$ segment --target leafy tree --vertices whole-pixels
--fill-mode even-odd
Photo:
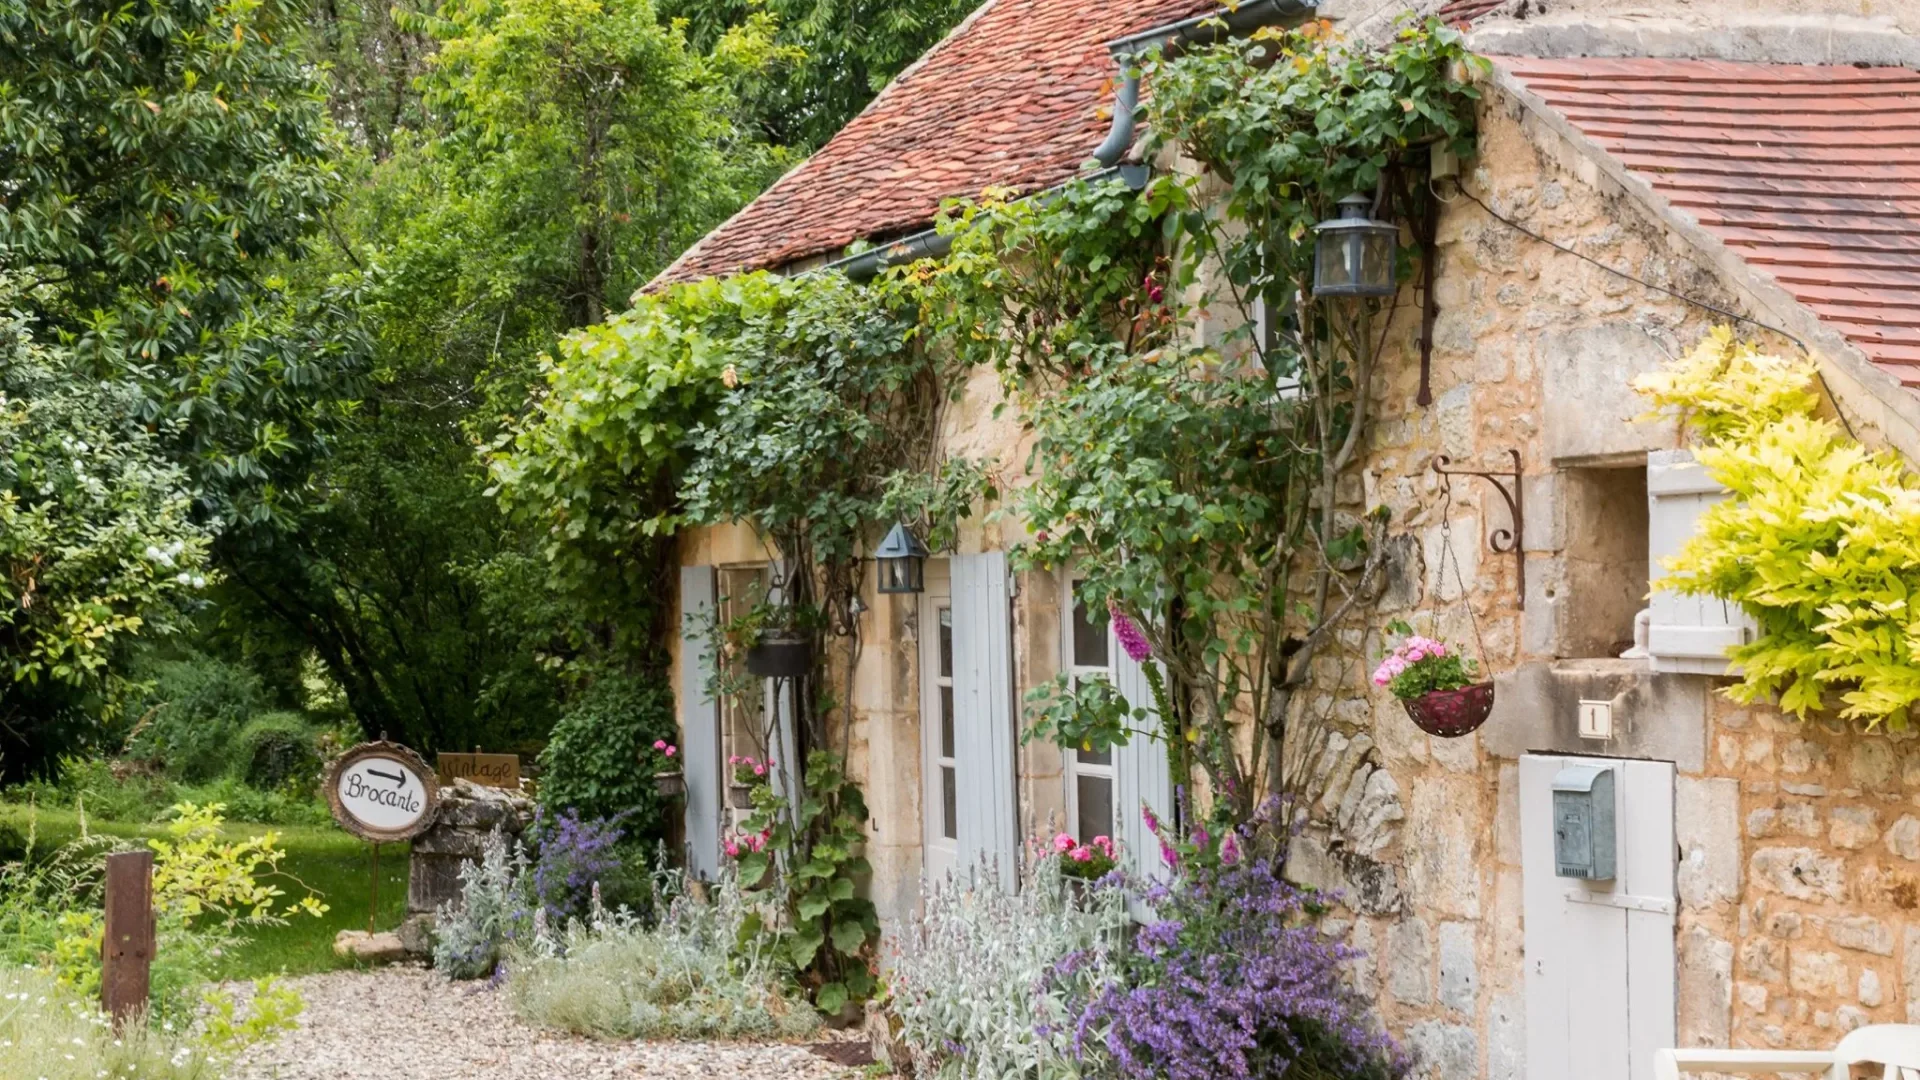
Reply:
[[[0,200],[0,253],[27,287],[20,302],[47,329],[74,336],[80,356],[103,369],[136,374],[150,398],[136,410],[165,426],[175,453],[192,461],[203,498],[226,519],[263,519],[300,494],[299,468],[326,432],[342,375],[354,365],[354,341],[342,329],[340,297],[289,297],[271,272],[278,261],[298,256],[335,197],[334,140],[311,64],[288,41],[299,10],[282,0],[161,0],[133,6],[94,0],[8,0],[0,5],[0,172],[9,182]]]
[[[980,0],[666,0],[662,14],[686,20],[695,42],[708,42],[764,13],[773,17],[780,27],[779,42],[796,48],[799,54],[750,95],[755,118],[767,140],[807,152],[821,145],[858,113],[887,83],[932,46],[978,5]]]
[[[192,492],[185,472],[164,457],[163,435],[134,420],[142,394],[125,380],[99,380],[78,369],[66,352],[34,342],[25,316],[10,312],[0,319],[0,769],[13,778],[87,738],[100,711],[119,689],[116,666],[132,643],[166,634],[179,625],[182,603],[207,584],[209,535],[191,514]]]

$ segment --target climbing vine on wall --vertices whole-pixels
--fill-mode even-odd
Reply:
[[[1047,200],[985,200],[953,214],[954,258],[932,274],[960,349],[995,364],[1036,434],[1028,485],[1011,506],[1033,530],[1017,559],[1026,568],[1074,564],[1091,604],[1109,604],[1139,624],[1172,683],[1173,716],[1145,726],[1144,701],[1075,722],[1060,713],[1088,694],[1043,687],[1039,722],[1104,746],[1146,733],[1192,749],[1223,809],[1243,818],[1263,793],[1307,783],[1287,751],[1306,742],[1296,727],[1326,720],[1300,701],[1329,639],[1381,580],[1385,520],[1359,503],[1355,473],[1365,449],[1371,387],[1395,301],[1329,301],[1312,296],[1313,224],[1334,215],[1336,200],[1355,191],[1374,196],[1376,216],[1424,222],[1433,211],[1422,184],[1431,147],[1472,152],[1475,62],[1452,30],[1410,23],[1383,49],[1343,40],[1318,23],[1147,60],[1149,154],[1199,166],[1165,170],[1136,192],[1117,178],[1085,182]],[[1203,337],[1196,327],[1235,327]]]
[[[1663,415],[1677,415],[1697,439],[1694,456],[1732,495],[1703,512],[1695,532],[1655,586],[1737,602],[1760,626],[1756,640],[1729,653],[1741,676],[1726,692],[1738,702],[1771,701],[1800,718],[1829,707],[1870,726],[1906,727],[1920,692],[1920,553],[1920,483],[1895,453],[1869,451],[1822,414],[1812,362],[1764,354],[1720,327],[1681,360],[1636,382]]]

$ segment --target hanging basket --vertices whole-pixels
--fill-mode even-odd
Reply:
[[[1421,730],[1435,737],[1454,738],[1467,735],[1478,729],[1489,717],[1494,701],[1494,682],[1488,681],[1453,690],[1436,690],[1402,702],[1409,716]]]
[[[755,676],[766,678],[795,678],[805,675],[812,669],[813,645],[809,638],[764,637],[747,650],[745,661],[748,672]]]

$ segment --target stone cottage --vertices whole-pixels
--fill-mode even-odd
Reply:
[[[1366,503],[1386,507],[1403,548],[1393,584],[1363,628],[1440,604],[1472,612],[1498,685],[1495,713],[1475,735],[1435,740],[1356,673],[1343,681],[1317,767],[1328,779],[1293,858],[1295,876],[1346,897],[1339,928],[1372,957],[1361,982],[1430,1077],[1648,1078],[1654,1049],[1674,1045],[1827,1046],[1851,1026],[1920,1017],[1920,740],[1733,706],[1719,695],[1726,647],[1751,631],[1735,610],[1648,592],[1649,580],[1716,492],[1688,462],[1673,423],[1634,423],[1644,409],[1628,384],[1683,351],[1715,324],[1817,360],[1833,405],[1862,440],[1920,456],[1920,168],[1920,48],[1902,19],[1802,5],[1778,18],[1752,4],[1666,20],[1465,0],[1441,8],[1489,59],[1476,158],[1434,170],[1439,216],[1428,405],[1420,405],[1422,296],[1406,288],[1391,322],[1365,471]],[[1156,858],[1127,808],[1171,799],[1164,753],[1148,742],[1096,756],[1018,741],[1020,696],[1062,670],[1105,674],[1136,697],[1141,677],[1064,574],[1008,574],[1011,523],[975,524],[928,564],[923,594],[865,597],[863,660],[851,680],[850,770],[868,791],[874,899],[892,926],[913,915],[923,882],[980,859],[1008,862],[1051,822],[1128,839],[1136,861]],[[815,155],[680,258],[663,282],[748,270],[869,269],[880,259],[938,251],[926,230],[942,199],[999,184],[1038,191],[1127,152],[1112,47],[1174,40],[1215,9],[1206,0],[989,0]],[[686,637],[675,661],[687,774],[689,863],[712,872],[730,813],[724,761],[757,748],[747,723],[704,695],[706,650]],[[1605,882],[1556,873],[1553,785],[1583,762],[1610,773],[1619,869]],[[744,528],[712,528],[682,537],[678,604],[684,614],[747,595],[776,561]],[[944,422],[947,447],[1015,467],[1025,458],[1018,424],[992,414],[998,385],[982,371]],[[1307,16],[1301,3],[1239,4],[1234,29]],[[1437,474],[1436,455],[1486,477]],[[859,239],[881,246],[852,260],[840,253]]]

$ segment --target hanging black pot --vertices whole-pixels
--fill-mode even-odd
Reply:
[[[748,673],[765,678],[797,678],[810,672],[813,659],[813,644],[810,638],[770,635],[761,637],[759,641],[748,649],[745,660]]]

